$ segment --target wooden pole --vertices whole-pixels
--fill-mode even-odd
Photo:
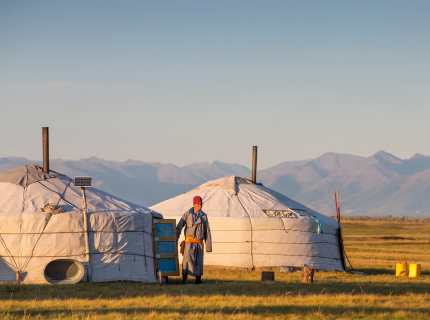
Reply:
[[[304,283],[313,283],[314,269],[312,269],[304,267],[303,269],[302,267],[302,278],[301,282]]]
[[[337,212],[338,217],[338,221],[340,225],[340,202],[339,191],[337,187],[337,206],[338,214]]]
[[[85,249],[86,253],[87,269],[87,281],[92,284],[92,275],[91,258],[89,244],[89,220],[87,216],[87,206],[86,199],[85,188],[81,187],[83,196],[83,210],[84,226],[85,240],[85,244],[86,248]]]
[[[48,173],[49,173],[49,129],[48,127],[44,127],[42,128],[43,144],[43,172]]]
[[[345,251],[344,246],[342,233],[341,226],[340,207],[339,196],[339,191],[338,189],[334,191],[335,195],[335,199],[336,209],[337,218],[339,229],[338,233],[341,262],[344,269],[346,271]]]
[[[252,180],[255,184],[257,182],[256,177],[257,179],[257,146],[253,146],[253,156],[252,173]]]

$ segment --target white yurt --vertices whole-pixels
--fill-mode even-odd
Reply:
[[[159,218],[162,216],[144,207],[123,200],[91,187],[85,189],[88,224],[84,223],[84,205],[82,189],[74,186],[72,179],[64,175],[44,173],[37,165],[27,165],[0,173],[0,282],[47,283],[76,282],[80,280],[98,282],[125,280],[147,282],[155,282],[153,253],[152,216]]]
[[[203,200],[203,211],[208,215],[212,238],[212,253],[206,253],[204,257],[204,265],[208,266],[256,268],[279,267],[283,266],[294,267],[305,267],[328,271],[345,271],[343,252],[340,246],[338,224],[335,220],[325,216],[283,195],[262,185],[240,177],[229,176],[210,181],[191,191],[155,205],[149,208],[162,214],[165,219],[174,218],[178,221],[184,213],[192,207],[192,200],[194,196],[201,196]]]

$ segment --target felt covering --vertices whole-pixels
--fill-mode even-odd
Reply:
[[[230,176],[208,182],[184,194],[157,204],[149,208],[162,214],[166,218],[175,218],[179,220],[183,212],[190,208],[194,196],[201,196],[203,200],[203,210],[208,216],[212,235],[213,251],[205,254],[204,265],[211,265],[241,267],[251,268],[256,267],[281,266],[307,267],[329,271],[336,270],[340,271],[344,270],[342,262],[338,236],[339,228],[337,222],[283,195],[260,184],[253,184],[248,180],[234,176]],[[293,218],[269,217],[263,210],[293,211]]]
[[[54,177],[53,175],[43,172],[41,168],[37,165],[27,165],[19,167],[0,173],[0,182],[7,182],[18,185],[24,188],[25,187],[33,183],[50,178]]]
[[[22,283],[47,283],[42,272],[50,261],[57,259],[73,259],[82,262],[87,271],[84,225],[82,190],[74,186],[71,178],[60,175],[48,175],[33,166],[24,166],[0,174],[0,282],[15,282],[17,270],[21,272]],[[144,207],[126,201],[94,188],[86,188],[87,208],[90,227],[89,236],[90,261],[94,282],[124,280],[148,282],[155,282],[153,254],[152,218],[163,216]],[[39,210],[49,203],[58,204],[66,212],[53,215]]]

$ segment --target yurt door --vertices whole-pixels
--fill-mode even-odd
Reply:
[[[167,276],[180,276],[179,269],[178,250],[176,241],[177,237],[176,230],[176,219],[153,219],[154,248],[155,261],[156,270],[155,268],[156,275],[159,279],[160,285],[163,278],[167,283]]]

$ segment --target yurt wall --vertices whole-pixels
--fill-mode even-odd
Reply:
[[[87,206],[90,225],[88,236],[90,252],[86,252],[83,218],[83,202],[81,189],[73,186],[72,179],[61,175],[44,174],[38,166],[25,166],[0,173],[0,282],[16,282],[18,274],[22,283],[47,283],[44,271],[47,264],[55,259],[72,259],[82,263],[87,273],[91,271],[93,282],[124,280],[148,282],[155,282],[153,253],[152,216],[162,218],[159,214],[148,209],[123,200],[94,188],[87,188],[86,193]],[[48,203],[60,206],[65,212],[54,214],[41,211]]]

